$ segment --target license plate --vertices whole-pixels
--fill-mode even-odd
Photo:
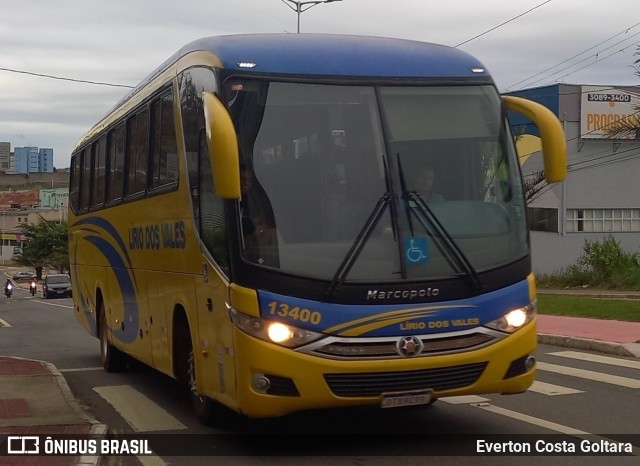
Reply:
[[[418,392],[412,392],[390,393],[383,394],[381,405],[382,408],[395,408],[408,406],[423,405],[428,404],[431,400],[432,396],[430,391],[420,391]]]

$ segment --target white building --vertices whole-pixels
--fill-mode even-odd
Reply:
[[[555,273],[575,263],[582,254],[585,240],[600,241],[609,235],[613,236],[625,250],[640,253],[640,133],[612,136],[605,131],[622,118],[640,114],[640,87],[591,86],[558,84],[550,86],[509,93],[540,102],[552,110],[562,122],[566,137],[568,154],[568,175],[564,182],[542,188],[529,202],[533,268],[535,273]],[[524,179],[543,169],[541,152],[530,154],[520,154]],[[536,134],[537,128],[523,118],[510,113],[510,121],[516,134],[523,128],[525,133]]]

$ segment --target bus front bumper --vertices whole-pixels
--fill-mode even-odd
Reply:
[[[454,354],[396,359],[368,360],[336,360],[301,353],[254,338],[235,328],[236,354],[245,356],[236,360],[237,393],[235,409],[250,417],[273,417],[300,410],[368,405],[381,405],[383,398],[389,394],[384,387],[397,387],[389,391],[395,394],[404,392],[427,391],[435,398],[476,394],[511,394],[524,392],[535,380],[535,368],[532,364],[537,341],[535,319],[524,327],[507,337],[483,348]]]

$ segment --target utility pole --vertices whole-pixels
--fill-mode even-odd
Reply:
[[[341,1],[343,0],[312,0],[308,1],[286,0],[281,0],[284,4],[297,13],[297,33],[300,33],[300,15],[304,12],[313,7],[319,4],[335,2]]]

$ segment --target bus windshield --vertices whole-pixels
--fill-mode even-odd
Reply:
[[[470,276],[513,262],[529,253],[523,196],[516,155],[495,86],[394,86],[315,84],[251,80],[234,77],[225,82],[226,101],[238,132],[241,163],[242,200],[237,204],[243,258],[249,262],[301,276],[334,281],[342,271],[346,282],[392,281],[449,278],[462,275]]]

